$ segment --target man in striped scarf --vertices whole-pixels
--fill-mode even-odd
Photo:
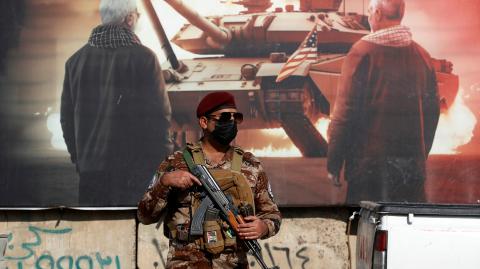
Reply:
[[[436,78],[429,54],[419,45],[412,40],[412,35],[409,29],[401,24],[405,8],[404,0],[371,0],[369,8],[369,21],[372,33],[364,37],[354,45],[345,60],[338,86],[338,91],[329,127],[328,170],[330,178],[337,184],[341,169],[345,166],[345,178],[348,182],[347,204],[355,204],[362,200],[387,201],[407,201],[418,202],[424,200],[425,163],[432,145],[439,117],[439,102]]]
[[[67,148],[80,176],[79,197],[81,206],[118,206],[135,205],[152,176],[158,163],[166,157],[172,149],[168,134],[171,110],[159,63],[154,52],[142,45],[133,31],[139,17],[135,0],[100,0],[101,24],[93,30],[87,44],[70,57],[66,64],[64,84],[61,102],[61,123]]]

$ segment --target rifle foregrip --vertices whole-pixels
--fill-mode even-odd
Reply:
[[[242,216],[241,215],[237,215],[236,218],[238,223],[241,224],[245,224],[246,223]]]
[[[239,228],[239,224],[234,214],[230,211],[228,213],[228,221],[231,227],[237,232],[238,232]]]

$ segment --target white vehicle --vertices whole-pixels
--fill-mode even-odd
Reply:
[[[429,204],[361,202],[360,218],[357,232],[356,269],[413,269],[417,268],[428,269],[480,269],[480,205]]]

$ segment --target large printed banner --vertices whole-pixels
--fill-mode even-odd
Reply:
[[[406,0],[406,9],[402,24],[409,27],[415,41],[431,54],[440,103],[440,114],[431,149],[426,163],[400,156],[362,156],[366,159],[377,158],[374,165],[364,166],[362,171],[348,174],[343,168],[336,183],[327,173],[328,145],[339,137],[330,137],[327,133],[338,96],[337,89],[347,54],[354,43],[369,33],[368,0],[311,1],[275,0],[271,5],[266,1],[241,5],[215,0],[183,1],[200,17],[210,16],[204,23],[219,25],[223,28],[194,26],[164,1],[152,1],[158,18],[139,0],[140,19],[135,31],[143,44],[155,51],[162,65],[165,83],[172,109],[172,126],[170,132],[176,150],[202,137],[195,113],[196,105],[208,93],[227,90],[235,96],[238,109],[245,116],[234,143],[259,157],[270,181],[272,191],[278,204],[287,207],[344,205],[355,206],[361,200],[473,204],[480,203],[480,144],[478,123],[480,95],[480,46],[480,3],[475,0]],[[0,90],[0,207],[85,207],[135,207],[151,180],[155,169],[147,176],[139,176],[133,163],[124,163],[118,170],[132,170],[131,177],[121,176],[109,181],[108,189],[119,196],[117,203],[103,202],[100,191],[92,188],[90,196],[99,196],[96,204],[81,204],[78,197],[79,175],[66,148],[60,123],[60,106],[66,60],[87,41],[91,31],[100,21],[97,1],[70,2],[62,1],[6,1],[0,13],[12,21],[1,29],[2,40]],[[401,98],[386,109],[368,114],[387,119],[391,127],[383,141],[375,130],[367,130],[357,122],[347,136],[345,162],[357,155],[358,143],[369,143],[366,152],[387,152],[392,148],[414,148],[412,137],[419,133],[418,139],[422,140],[429,135],[413,123],[405,129],[404,119],[413,113],[409,104],[402,105]],[[287,58],[300,46],[314,27],[318,59],[301,62],[289,76],[280,82],[275,81]],[[173,53],[161,47],[159,21],[171,43]],[[172,70],[174,54],[188,69]],[[384,63],[380,62],[377,71],[359,69],[375,78]],[[228,37],[221,41],[210,38],[223,33]],[[397,132],[406,134],[404,139],[387,139],[396,136]],[[398,62],[399,70],[404,58],[390,58]],[[138,159],[138,163],[163,161]],[[370,136],[357,138],[362,131]],[[420,175],[412,175],[413,166]],[[426,109],[422,102],[419,110]],[[192,17],[190,21],[201,21]]]

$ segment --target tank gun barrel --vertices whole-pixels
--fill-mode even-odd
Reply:
[[[163,27],[153,6],[150,0],[143,0],[143,4],[147,12],[152,24],[155,31],[160,41],[163,50],[165,54],[173,69],[178,70],[176,71],[181,71],[183,66],[176,56],[167,37]]]
[[[193,25],[205,32],[210,39],[220,45],[224,45],[229,43],[232,38],[232,34],[228,29],[222,28],[216,25],[207,19],[198,14],[198,13],[188,6],[184,4],[182,0],[164,0],[168,4],[189,21]]]

